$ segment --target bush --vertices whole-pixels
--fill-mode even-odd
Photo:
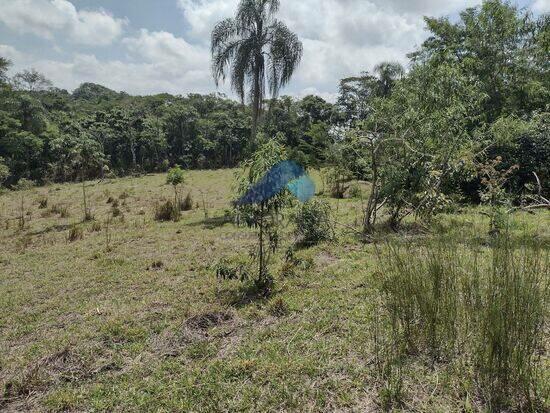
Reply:
[[[313,199],[299,206],[293,218],[296,225],[295,233],[302,243],[309,245],[313,245],[319,242],[334,239],[334,232],[331,209],[328,203],[324,201]]]
[[[354,183],[350,185],[349,190],[349,197],[352,198],[362,198],[362,191],[360,186],[358,183]]]
[[[47,208],[48,202],[48,198],[46,197],[41,197],[38,202],[39,204],[39,209],[43,209]]]
[[[166,201],[166,202],[155,205],[155,220],[160,221],[168,221],[172,220],[177,221],[179,218],[179,211],[174,206],[173,201]]]

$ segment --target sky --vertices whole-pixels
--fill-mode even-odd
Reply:
[[[217,22],[234,14],[239,0],[0,0],[0,55],[13,61],[12,73],[33,67],[44,74],[57,86],[71,91],[84,82],[98,83],[115,90],[141,95],[166,92],[176,94],[221,92],[233,96],[227,84],[216,88],[211,74],[209,44],[211,30]],[[459,10],[480,4],[482,0],[282,0],[279,16],[302,40],[304,47],[302,62],[290,83],[281,93],[298,97],[314,93],[334,102],[340,79],[371,69],[381,61],[392,60],[407,64],[406,54],[418,47],[427,36],[422,16],[448,16],[455,19]],[[528,8],[537,14],[550,12],[550,0],[513,0],[519,8]]]

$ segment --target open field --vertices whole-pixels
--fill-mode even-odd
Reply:
[[[222,257],[238,261],[246,257],[256,238],[254,230],[237,227],[223,218],[231,198],[232,170],[189,172],[183,193],[191,191],[196,209],[184,213],[180,222],[156,222],[153,218],[154,203],[173,198],[172,188],[165,185],[165,174],[88,183],[87,192],[94,220],[82,224],[82,187],[77,184],[56,185],[0,195],[0,411],[198,411],[380,411],[383,407],[411,411],[479,411],[483,409],[473,382],[465,377],[462,362],[427,362],[421,357],[408,357],[400,370],[400,403],[386,404],[389,386],[379,375],[376,325],[381,301],[379,255],[388,239],[396,243],[412,241],[420,245],[441,234],[480,251],[482,258],[488,247],[488,220],[475,209],[438,217],[429,233],[409,222],[401,234],[380,233],[379,242],[361,243],[353,233],[361,228],[361,199],[329,200],[336,217],[337,240],[295,252],[301,263],[292,274],[282,273],[284,251],[292,244],[291,226],[286,227],[281,247],[272,268],[276,281],[275,293],[268,300],[249,299],[240,281],[217,281],[214,267]],[[537,244],[546,258],[550,249],[550,212],[514,215],[511,236],[519,242]],[[548,334],[545,330],[545,346],[539,350],[540,365],[548,370]],[[542,391],[550,389],[544,368],[538,384]],[[18,228],[22,200],[25,228]],[[542,410],[550,408],[548,397],[544,397]],[[543,282],[548,283],[547,257],[546,264]]]

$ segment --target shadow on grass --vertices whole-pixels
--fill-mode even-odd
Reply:
[[[271,298],[275,294],[273,287],[267,291],[263,288],[260,288],[256,282],[250,280],[245,282],[233,283],[224,289],[218,291],[217,295],[223,304],[237,308],[241,308],[253,303],[265,302]]]
[[[50,226],[38,231],[29,232],[28,235],[29,235],[33,236],[46,234],[52,232],[60,232],[65,231],[69,229],[75,225],[69,224],[58,224],[60,225],[56,225]]]
[[[200,226],[206,229],[213,229],[222,227],[233,222],[231,218],[226,216],[221,216],[223,217],[218,217],[206,218],[200,221],[187,224],[185,226],[196,227]]]

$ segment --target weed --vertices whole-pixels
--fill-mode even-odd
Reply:
[[[39,209],[43,209],[47,208],[48,202],[48,198],[44,196],[45,197],[41,197],[38,202],[39,208]]]
[[[120,208],[113,206],[112,205],[111,212],[112,216],[115,217],[123,216],[123,213]]]
[[[83,239],[83,231],[82,227],[75,225],[73,225],[69,230],[67,238],[68,242],[72,242]]]
[[[90,232],[100,232],[102,228],[101,223],[97,221],[94,221],[89,229]]]
[[[306,245],[312,245],[324,241],[330,240],[334,238],[334,232],[332,214],[329,204],[321,200],[311,200],[299,206],[293,218],[296,225],[295,233],[302,243]]]
[[[160,221],[168,221],[172,220],[175,221],[179,220],[180,215],[178,210],[174,206],[173,201],[167,201],[160,204],[156,203],[154,212],[155,216],[155,220]]]
[[[146,268],[149,270],[160,270],[165,267],[163,261],[159,260],[156,260],[155,262],[154,260],[150,267]]]
[[[185,198],[184,199],[184,200],[179,202],[179,207],[180,211],[189,211],[193,209],[193,201],[190,191]]]
[[[287,304],[286,303],[283,299],[279,297],[270,303],[268,310],[269,314],[274,316],[277,317],[281,317],[285,316],[289,313],[289,309]]]
[[[216,275],[218,279],[225,280],[238,280],[243,281],[247,280],[249,276],[246,264],[242,262],[232,262],[222,257],[215,266]]]
[[[362,198],[362,191],[360,186],[358,183],[354,183],[350,185],[348,193],[351,198]]]
[[[70,214],[66,205],[58,204],[54,204],[50,209],[51,213],[56,214],[57,214],[62,218],[67,218],[71,215]]]

